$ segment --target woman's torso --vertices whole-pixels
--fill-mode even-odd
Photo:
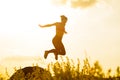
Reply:
[[[56,36],[58,36],[62,37],[64,35],[65,29],[65,24],[61,23],[56,23]]]

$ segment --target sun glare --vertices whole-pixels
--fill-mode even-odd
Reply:
[[[95,3],[91,3],[95,5],[86,5],[86,8],[84,4],[83,7],[85,8],[81,8],[81,1],[85,2],[86,1],[96,1],[96,0],[42,0],[6,0],[1,0],[0,3],[0,12],[1,10],[0,17],[0,51],[1,55],[0,59],[1,65],[6,63],[7,67],[10,67],[11,62],[15,65],[21,66],[22,65],[27,66],[26,62],[27,63],[32,65],[33,62],[37,63],[37,62],[41,64],[42,65],[39,61],[44,60],[45,64],[46,65],[51,62],[56,62],[54,54],[49,54],[46,60],[44,57],[44,51],[49,50],[54,48],[53,43],[52,45],[52,40],[55,35],[55,26],[54,26],[47,28],[42,28],[37,25],[41,24],[40,25],[50,24],[55,22],[59,22],[61,20],[60,17],[61,15],[65,15],[68,19],[65,29],[67,33],[64,37],[63,39],[63,43],[65,47],[66,51],[66,55],[62,57],[65,58],[66,56],[75,60],[80,57],[81,62],[85,58],[90,56],[91,62],[94,62],[94,60],[99,60],[105,68],[109,67],[113,67],[120,64],[116,60],[119,59],[120,45],[119,47],[120,39],[119,35],[120,33],[119,29],[120,24],[120,20],[119,16],[120,10],[118,9],[119,5],[117,0],[113,2],[113,0],[111,0],[111,3],[107,3],[103,0],[97,0],[98,1]],[[60,54],[58,59],[59,63],[61,61]],[[36,58],[35,59],[32,57],[37,57],[36,56],[42,59],[41,60]],[[6,57],[12,57],[8,60],[5,60]],[[20,58],[14,58],[13,56],[18,57]],[[20,56],[25,56],[21,59]],[[110,62],[109,59],[113,59]],[[26,58],[29,57],[31,58]],[[15,61],[16,63],[13,62]],[[16,66],[11,66],[14,67]]]

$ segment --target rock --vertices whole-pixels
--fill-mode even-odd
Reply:
[[[52,77],[50,72],[40,67],[36,66],[32,67],[26,67],[18,70],[11,76],[9,80],[52,80]]]

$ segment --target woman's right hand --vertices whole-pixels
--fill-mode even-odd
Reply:
[[[66,30],[64,33],[67,34]]]
[[[38,26],[42,28],[43,28],[43,26],[39,24]]]

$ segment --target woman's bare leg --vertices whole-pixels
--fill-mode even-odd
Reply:
[[[58,58],[58,53],[56,49],[50,49],[52,50],[45,51],[44,56],[45,60],[46,59],[49,53],[54,53],[56,61]]]

